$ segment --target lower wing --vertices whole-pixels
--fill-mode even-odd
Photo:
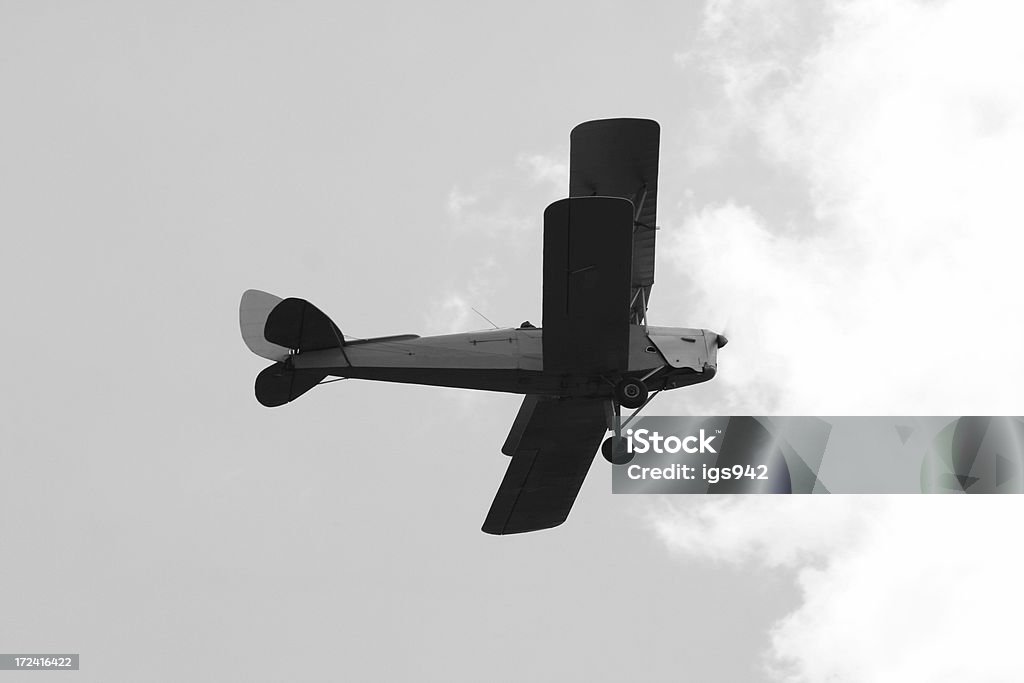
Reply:
[[[528,532],[558,526],[566,520],[606,431],[606,399],[558,399],[527,396],[504,449],[512,458],[482,528],[484,532],[498,535]]]

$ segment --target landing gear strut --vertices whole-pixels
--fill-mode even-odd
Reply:
[[[625,378],[615,387],[615,397],[619,404],[630,409],[636,409],[641,407],[647,402],[649,393],[647,386],[643,380],[634,378]]]

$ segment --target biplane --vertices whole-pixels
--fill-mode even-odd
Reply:
[[[621,416],[622,407],[638,412],[659,392],[708,381],[716,375],[718,350],[728,342],[723,335],[703,329],[648,326],[647,315],[654,279],[660,126],[655,120],[609,119],[585,122],[572,130],[570,140],[569,196],[546,207],[543,218],[543,282],[542,325],[425,337],[411,334],[348,340],[326,314],[302,298],[281,298],[254,289],[243,293],[240,306],[241,335],[251,351],[273,362],[255,378],[255,395],[262,405],[272,407],[289,403],[321,383],[348,378],[517,393],[526,395],[501,451],[512,458],[481,529],[488,534],[513,534],[555,527],[567,518],[599,447],[611,463],[628,461],[619,431],[628,419]],[[614,434],[602,444],[608,429]]]

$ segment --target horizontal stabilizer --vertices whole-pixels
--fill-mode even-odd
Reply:
[[[297,371],[288,367],[285,363],[277,362],[260,372],[255,381],[255,394],[258,401],[266,407],[275,407],[289,403],[308,391],[321,382],[328,374],[313,370],[307,370]]]
[[[295,298],[289,298],[280,302],[270,313],[266,321],[264,332],[265,340],[286,348],[301,351],[308,351],[341,348],[344,344],[342,333],[326,315],[306,300]]]
[[[251,289],[243,293],[239,308],[239,318],[241,333],[245,344],[254,354],[273,361],[283,361],[289,356],[289,349],[265,340],[264,331],[267,319],[276,306],[282,302],[281,298],[263,291]]]

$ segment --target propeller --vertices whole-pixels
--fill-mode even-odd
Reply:
[[[728,335],[732,330],[731,324],[732,316],[730,313],[726,318],[723,324],[719,327],[715,328],[716,342],[718,348],[722,348],[726,346],[729,341]]]

